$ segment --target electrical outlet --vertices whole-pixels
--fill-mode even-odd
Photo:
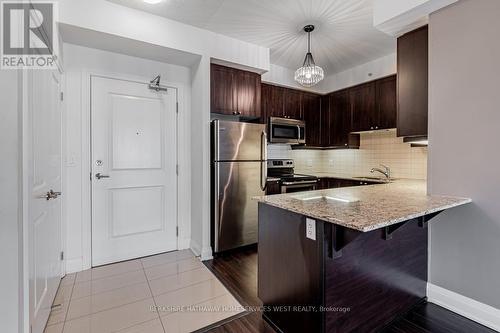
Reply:
[[[306,237],[312,240],[316,240],[316,222],[314,219],[306,218]]]
[[[307,165],[308,167],[312,167],[313,166],[313,162],[312,159],[308,159],[307,161]]]
[[[329,161],[329,166],[332,167],[334,166],[334,161],[335,160],[331,159]]]

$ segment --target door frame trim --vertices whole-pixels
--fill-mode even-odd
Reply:
[[[150,78],[111,72],[95,71],[82,71],[81,81],[82,91],[81,105],[82,115],[81,129],[82,137],[82,162],[81,160],[82,169],[82,261],[70,263],[68,271],[78,271],[92,268],[92,184],[90,180],[92,158],[91,147],[91,81],[92,77],[99,77],[146,84],[150,82]],[[190,188],[190,172],[185,173],[180,173],[177,177],[177,224],[178,228],[177,243],[177,249],[189,249],[190,237],[190,211],[185,211],[182,207],[190,208],[190,202],[181,202],[181,197],[178,190],[183,187]],[[162,84],[177,90],[177,101],[178,105],[177,124],[177,141],[176,152],[178,165],[185,165],[190,167],[190,161],[185,159],[181,160],[179,153],[183,147],[189,148],[188,132],[181,130],[180,123],[185,121],[187,115],[185,103],[186,98],[185,93],[187,89],[186,85],[166,80],[162,80]],[[180,170],[184,169],[179,167]]]

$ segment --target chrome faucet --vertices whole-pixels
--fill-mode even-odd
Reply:
[[[377,172],[381,173],[382,174],[388,179],[392,178],[391,177],[391,170],[388,166],[381,164],[380,164],[385,170],[385,171],[378,168],[372,168],[370,172],[372,173]]]

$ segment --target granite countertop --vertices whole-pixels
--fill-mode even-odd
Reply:
[[[255,199],[263,203],[317,219],[360,231],[367,232],[436,212],[469,203],[472,199],[448,196],[426,195],[426,180],[398,180],[389,183],[313,191],[257,197]]]

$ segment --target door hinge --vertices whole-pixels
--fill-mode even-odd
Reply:
[[[178,115],[179,111],[179,105],[177,101],[176,103],[176,112]]]
[[[90,172],[89,175],[90,181],[92,181],[92,172]]]
[[[176,227],[176,235],[178,238],[179,234],[179,229],[180,228]]]
[[[64,253],[65,252],[61,251],[60,256],[60,260],[63,261],[64,259]]]
[[[179,175],[179,166],[177,163],[176,168],[176,175]]]
[[[60,92],[60,100],[63,101],[64,99],[64,92]]]

